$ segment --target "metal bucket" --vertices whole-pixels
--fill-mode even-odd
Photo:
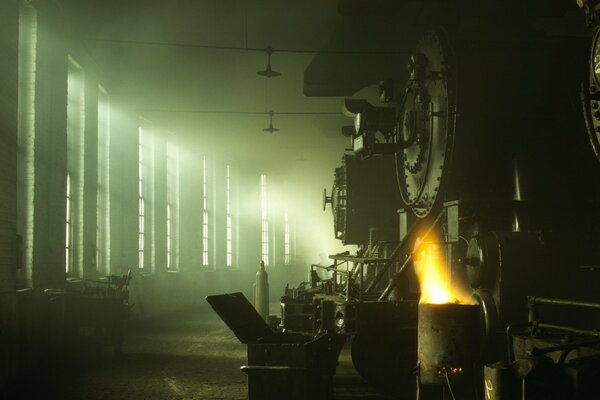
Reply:
[[[449,304],[419,304],[418,315],[418,352],[420,383],[428,385],[438,385],[445,384],[448,379],[454,379],[462,381],[472,379],[479,364],[480,313],[478,305]]]

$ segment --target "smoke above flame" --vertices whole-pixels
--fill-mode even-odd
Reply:
[[[458,283],[452,281],[450,269],[446,264],[442,246],[438,244],[431,243],[433,234],[428,236],[428,243],[423,243],[418,246],[415,256],[414,265],[419,282],[421,292],[420,303],[439,304],[449,303],[466,304],[476,304],[469,290]]]

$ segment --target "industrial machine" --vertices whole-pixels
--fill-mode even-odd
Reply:
[[[528,4],[527,11],[509,23],[491,14],[474,24],[474,8],[465,12],[467,23],[444,24],[423,34],[407,58],[408,79],[400,83],[388,78],[380,83],[378,104],[355,98],[345,100],[345,113],[354,117],[354,129],[343,129],[351,144],[335,174],[331,195],[323,194],[323,207],[331,203],[335,236],[345,244],[358,244],[357,254],[333,254],[329,265],[311,265],[310,280],[292,288],[287,287],[282,300],[281,331],[315,335],[343,335],[351,337],[353,362],[358,372],[372,385],[399,398],[452,399],[597,399],[599,394],[600,354],[596,317],[584,316],[578,311],[599,309],[600,231],[600,59],[599,2],[579,0],[593,34],[592,46],[586,37],[550,33],[526,23],[526,14],[540,9],[542,18],[564,9],[561,2]],[[460,288],[468,297],[432,295],[432,283],[421,275],[431,253],[441,254],[441,271],[452,290]],[[552,309],[551,322],[539,317],[538,307],[565,307],[567,311]],[[480,12],[502,9],[498,2],[484,2]]]
[[[462,393],[458,398],[484,398],[483,365],[506,358],[506,328],[528,320],[527,297],[576,299],[594,304],[598,299],[597,266],[600,262],[600,170],[598,145],[600,90],[595,63],[599,33],[595,30],[590,63],[588,39],[549,35],[520,26],[511,31],[487,27],[432,30],[423,36],[408,59],[409,79],[396,94],[398,83],[387,80],[380,83],[380,104],[357,99],[346,99],[345,110],[354,117],[355,131],[350,134],[352,150],[344,155],[341,167],[336,170],[331,198],[324,193],[324,203],[331,203],[336,237],[347,243],[360,244],[358,254],[333,254],[331,265],[312,265],[313,279],[296,288],[288,289],[282,299],[283,327],[288,330],[332,330],[353,336],[352,353],[356,369],[373,385],[407,399],[418,386],[438,386],[428,394],[421,390],[421,398],[441,398],[443,392]],[[459,328],[446,325],[460,313],[449,304],[440,306],[434,331],[425,329],[421,319],[434,317],[431,303],[417,305],[421,289],[414,278],[414,262],[426,241],[442,249],[452,284],[468,286],[475,301],[479,326],[470,316]],[[570,351],[584,347],[595,355],[596,340],[592,330],[575,329],[579,315],[567,314],[563,324],[546,324],[530,320],[527,332],[519,331],[520,343],[534,343],[543,331],[555,337],[549,351]],[[585,373],[598,374],[600,364],[589,358],[583,361]],[[459,364],[439,361],[443,352],[453,353]],[[568,333],[587,333],[589,340],[568,340]],[[468,336],[479,354],[463,354],[474,348],[458,342]],[[383,198],[378,194],[392,185],[398,191]],[[375,163],[388,169],[377,173],[367,172]],[[572,375],[582,371],[574,360],[569,366]],[[444,332],[448,337],[432,337],[432,332]],[[396,210],[397,218],[380,219]],[[571,379],[571,394],[579,381]],[[517,357],[521,361],[528,353],[522,350]],[[589,388],[576,393],[597,393]],[[364,172],[368,177],[354,180]]]

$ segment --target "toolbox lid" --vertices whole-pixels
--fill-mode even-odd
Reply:
[[[232,331],[241,342],[245,344],[258,341],[259,339],[272,336],[273,332],[265,322],[245,296],[240,292],[235,293],[207,296],[206,299],[213,309]]]

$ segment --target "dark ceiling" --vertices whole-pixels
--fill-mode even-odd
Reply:
[[[340,16],[338,6],[346,14],[361,14],[353,4],[371,4],[365,0],[286,0],[129,0],[58,0],[62,5],[76,40],[81,39],[100,71],[101,79],[113,97],[135,109],[161,127],[205,148],[217,147],[240,159],[261,160],[278,166],[292,159],[326,160],[325,167],[332,171],[346,144],[339,128],[352,122],[342,115],[274,115],[274,125],[282,130],[274,135],[263,132],[269,121],[267,115],[198,114],[190,111],[199,110],[275,112],[341,112],[342,98],[384,78],[394,77],[398,86],[406,79],[405,63],[424,25],[436,24],[439,17],[450,19],[459,11],[458,3],[470,4],[468,0],[450,2],[402,1],[402,7],[392,7],[393,12],[385,16]],[[256,71],[264,69],[267,57],[265,52],[244,50],[246,48],[261,49],[273,46],[272,66],[283,76],[267,79],[257,75]],[[233,47],[233,50],[203,48],[192,45]],[[463,7],[460,11],[467,15],[476,8]],[[580,15],[573,1],[570,5]],[[269,149],[267,154],[256,149]],[[376,0],[381,4],[391,0]],[[488,6],[498,2],[487,1]]]
[[[114,97],[134,108],[158,125],[206,148],[218,148],[239,159],[260,159],[265,163],[280,164],[282,160],[332,157],[336,165],[346,143],[339,133],[340,126],[347,122],[345,117],[338,115],[275,116],[274,125],[282,130],[274,135],[262,131],[268,124],[268,115],[199,114],[186,112],[196,110],[243,111],[341,112],[341,98],[310,98],[303,95],[303,74],[315,54],[276,52],[272,58],[273,68],[283,74],[279,77],[267,79],[255,73],[265,68],[267,57],[265,51],[243,51],[245,47],[302,50],[319,50],[329,40],[339,19],[336,0],[304,0],[300,2],[275,0],[186,0],[166,1],[61,0],[75,37],[84,39],[86,49],[99,67],[103,83]],[[114,42],[108,40],[234,47],[243,50],[229,50]],[[250,149],[269,149],[268,157]]]

